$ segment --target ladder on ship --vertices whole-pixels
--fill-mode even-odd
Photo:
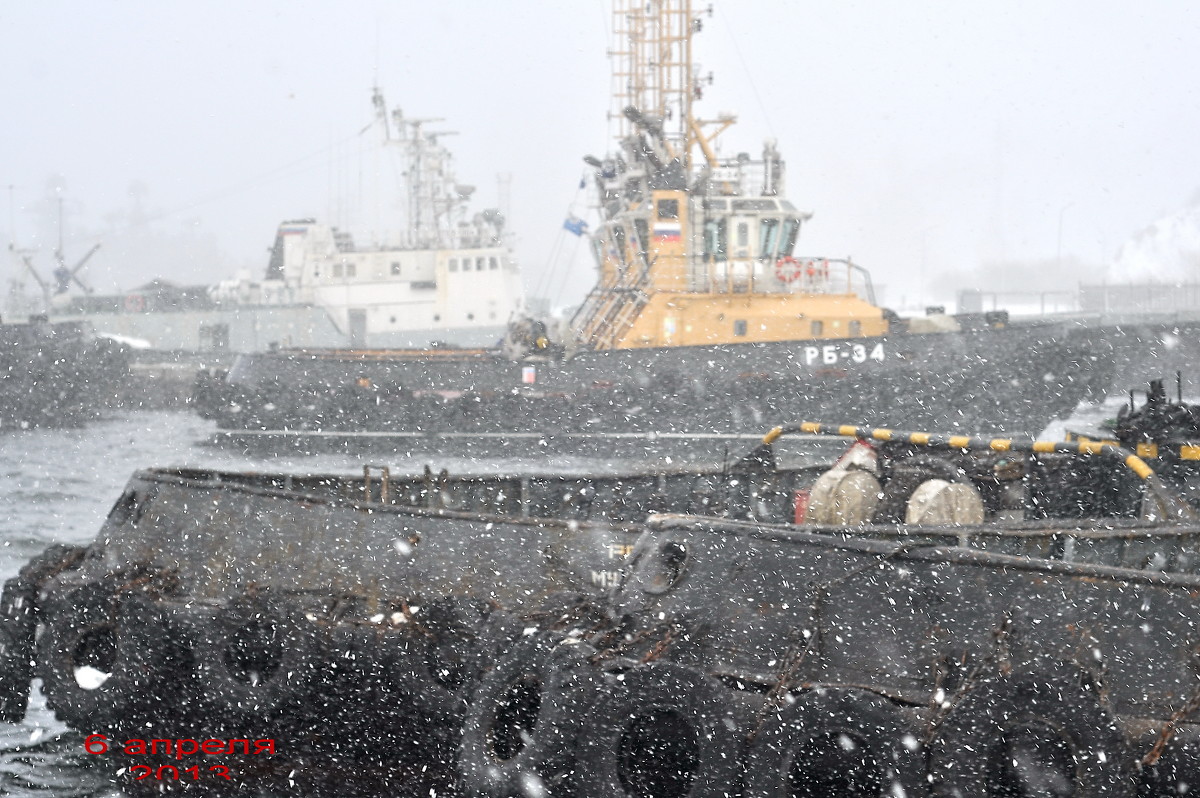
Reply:
[[[650,280],[652,263],[643,254],[640,268],[628,270],[617,280],[596,285],[590,292],[573,319],[571,325],[578,337],[588,348],[600,350],[613,348],[622,335],[627,332],[650,299],[645,289]]]

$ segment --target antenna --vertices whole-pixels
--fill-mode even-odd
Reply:
[[[56,283],[54,294],[62,294],[67,292],[72,282],[76,283],[86,294],[93,294],[95,290],[80,279],[79,274],[88,261],[100,247],[99,243],[95,244],[74,266],[67,268],[64,251],[63,214],[64,199],[60,196],[58,200],[58,213],[59,217],[58,244],[55,254],[57,266],[52,274]],[[33,267],[26,261],[31,271]]]

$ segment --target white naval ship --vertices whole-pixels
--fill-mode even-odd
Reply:
[[[239,278],[204,287],[179,287],[160,280],[120,295],[95,295],[61,261],[55,275],[60,289],[74,280],[85,292],[52,296],[52,286],[39,277],[44,301],[30,312],[46,312],[56,320],[90,320],[99,334],[140,343],[154,350],[184,352],[254,352],[276,347],[362,349],[495,346],[524,305],[521,277],[500,212],[492,208],[471,214],[467,206],[474,188],[456,182],[451,155],[428,124],[442,120],[408,118],[398,108],[389,112],[378,88],[373,98],[384,143],[399,152],[405,192],[403,221],[391,239],[360,245],[351,233],[311,218],[289,220],[279,225],[268,265],[262,279]]]

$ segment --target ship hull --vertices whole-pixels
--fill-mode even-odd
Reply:
[[[880,426],[1035,434],[1110,382],[1109,364],[1093,356],[1091,343],[1071,340],[1060,325],[1031,325],[956,333],[583,352],[565,360],[513,361],[488,353],[427,357],[324,352],[279,352],[240,357],[223,382],[210,387],[199,404],[225,430],[300,430],[435,433],[633,433],[719,435],[743,434],[798,420],[852,420]]]
[[[0,429],[15,428],[76,426],[96,418],[107,408],[119,402],[129,374],[129,352],[125,347],[106,340],[91,337],[77,324],[35,324],[6,325],[0,328]]]

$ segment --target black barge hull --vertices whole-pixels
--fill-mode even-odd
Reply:
[[[1070,413],[1080,401],[1108,388],[1109,362],[1097,356],[1093,346],[1071,342],[1063,325],[1030,325],[947,334],[906,334],[880,338],[580,352],[570,358],[511,361],[493,353],[421,353],[285,351],[241,356],[225,377],[201,381],[196,404],[226,432],[367,431],[411,434],[470,433],[600,433],[732,434],[803,418],[860,419],[867,424],[1037,434],[1050,420]]]
[[[951,526],[875,523],[796,527],[813,472],[778,470],[765,448],[723,471],[674,470],[605,477],[396,477],[369,467],[361,479],[157,470],[135,474],[91,547],[50,549],[5,585],[0,646],[0,713],[21,718],[31,677],[40,675],[50,707],[123,771],[122,788],[141,794],[196,789],[181,773],[228,769],[234,794],[515,796],[520,795],[958,795],[1171,796],[1200,775],[1200,678],[1194,650],[1200,634],[1200,528],[1182,505],[1171,522],[1139,520],[1139,502],[1113,501],[1153,477],[1139,460],[1128,478],[1098,482],[1057,448],[994,440],[977,459],[963,437],[944,441],[956,454],[937,463],[910,450],[922,436],[880,430],[857,433],[880,439],[884,502],[942,478],[979,492],[986,521]],[[1024,520],[1009,520],[1020,493]]]

